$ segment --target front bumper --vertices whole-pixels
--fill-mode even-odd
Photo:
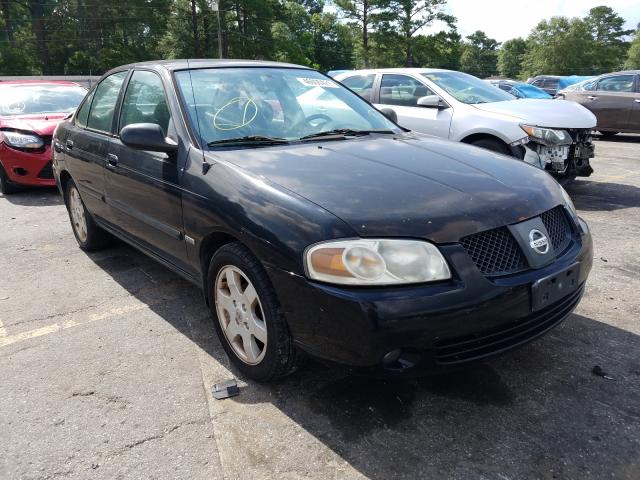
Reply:
[[[18,150],[12,148],[3,143],[0,143],[0,161],[10,181],[15,184],[29,186],[56,186],[52,168],[52,156],[51,145],[48,144],[40,150],[35,152]]]
[[[538,143],[533,139],[522,146],[522,152],[520,156],[524,161],[557,176],[568,177],[574,177],[579,176],[588,177],[594,172],[590,164],[590,159],[594,157],[594,146],[592,142],[591,133],[590,129],[575,129],[573,130],[567,130],[570,134],[573,140],[572,144],[564,145],[548,146]]]
[[[580,300],[586,279],[591,269],[593,252],[591,236],[585,226],[580,233],[575,232],[573,246],[547,267],[489,280],[481,273],[463,248],[458,244],[439,247],[456,273],[451,281],[436,284],[390,288],[346,288],[320,284],[272,267],[268,269],[296,344],[311,355],[332,362],[379,371],[437,371],[500,354],[534,339],[558,324],[569,315]],[[576,262],[580,262],[579,289],[542,310],[532,312],[531,286],[534,282],[571,266]],[[398,360],[394,362],[395,352],[400,351]]]

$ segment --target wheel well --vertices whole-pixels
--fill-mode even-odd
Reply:
[[[501,139],[497,136],[485,133],[476,133],[465,137],[460,141],[464,143],[470,144],[478,140],[484,139],[488,139],[495,140],[508,147],[508,145]]]
[[[203,283],[203,289],[205,293],[205,300],[209,296],[206,294],[208,286],[207,285],[209,264],[212,257],[218,249],[227,244],[238,241],[234,236],[223,232],[213,232],[208,235],[202,240],[200,250],[200,260]]]

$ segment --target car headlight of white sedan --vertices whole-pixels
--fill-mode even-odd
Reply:
[[[567,145],[573,143],[573,140],[571,136],[566,130],[545,128],[523,124],[519,126],[527,133],[528,137],[544,145],[550,146],[555,145]]]

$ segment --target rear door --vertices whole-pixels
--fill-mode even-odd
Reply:
[[[137,150],[124,145],[117,134],[111,141],[108,155],[106,174],[106,199],[112,210],[116,225],[127,235],[140,244],[181,269],[186,270],[187,256],[183,236],[181,193],[179,182],[180,173],[176,154]],[[120,110],[117,132],[126,126],[137,123],[151,123],[160,125],[167,137],[178,141],[163,82],[158,73],[148,70],[134,70],[125,91]]]
[[[410,76],[402,74],[383,74],[380,83],[376,106],[380,108],[390,108],[395,111],[398,117],[398,123],[406,128],[439,137],[448,138],[449,134],[452,115],[452,108],[439,109],[435,108],[429,108],[417,105],[418,99],[424,96],[435,95],[433,91],[420,81]]]
[[[80,107],[62,147],[64,151],[69,171],[77,186],[87,207],[93,214],[108,220],[109,216],[109,210],[104,201],[105,186],[104,181],[104,167],[110,139],[114,112],[118,97],[128,71],[123,71],[112,74],[101,81],[96,88],[85,100]]]
[[[623,130],[627,128],[629,121],[635,97],[634,88],[635,76],[632,74],[625,74],[621,75],[614,75],[600,78],[590,94],[586,96],[586,100],[583,105],[591,110],[597,116],[597,127],[607,130]]]

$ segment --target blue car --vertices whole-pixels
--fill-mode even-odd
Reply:
[[[553,97],[543,90],[533,85],[522,82],[518,82],[510,80],[491,80],[490,83],[495,86],[511,94],[519,99],[525,98],[548,99],[552,99]]]

